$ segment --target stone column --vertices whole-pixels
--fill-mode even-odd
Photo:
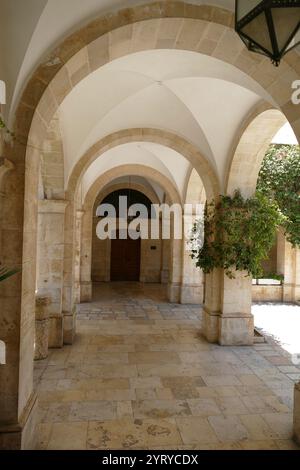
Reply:
[[[14,168],[14,166],[12,162],[5,158],[1,156],[2,154],[1,136],[0,134],[0,253],[1,251],[1,245],[2,247],[1,238],[1,232],[2,222],[4,203],[6,196],[6,195],[3,189],[4,180],[5,176],[8,172]]]
[[[183,240],[183,244],[182,253],[183,257],[182,266],[182,281],[180,302],[183,304],[203,304],[203,274],[202,270],[196,267],[195,261],[191,258],[190,254],[189,239],[193,224],[196,219],[196,216],[189,214],[184,214],[184,232],[185,236]]]
[[[91,278],[92,258],[92,250],[93,234],[96,227],[97,219],[93,217],[93,213],[92,208],[86,208],[83,215],[82,224],[81,249],[80,274],[80,302],[91,302],[92,298],[92,282]]]
[[[219,269],[214,269],[212,272],[205,275],[205,279],[204,302],[202,326],[203,333],[206,338],[208,342],[217,343],[219,339],[219,320],[221,313],[221,277],[222,271]]]
[[[35,218],[36,208],[34,201],[30,206],[32,212],[23,226],[24,202],[24,197],[31,200],[31,188],[24,189],[24,179],[25,169],[20,156],[19,148],[16,143],[13,148],[5,148],[5,154],[9,155],[9,159],[1,159],[0,168],[1,191],[0,212],[1,229],[0,246],[0,261],[5,265],[23,267],[21,272],[0,283],[0,337],[2,348],[5,352],[4,364],[0,364],[0,449],[6,450],[33,449],[35,445],[35,430],[37,419],[37,397],[33,389],[34,328],[34,290],[35,268],[35,249],[36,243],[35,228],[36,222]],[[30,243],[26,243],[26,236],[30,231]],[[10,158],[14,159],[14,165],[9,162]],[[33,170],[28,163],[28,171]]]
[[[222,276],[221,305],[221,313],[219,323],[219,343],[222,345],[253,345],[254,337],[254,319],[251,313],[252,297],[252,278],[248,276],[246,272],[236,271],[234,279],[230,279],[224,272]]]
[[[46,309],[49,317],[49,348],[59,348],[63,346],[64,340],[64,319],[62,311],[63,268],[64,256],[64,219],[67,202],[63,200],[40,200],[38,208],[38,248],[37,271],[37,291],[39,297],[48,297],[51,301]]]
[[[36,297],[36,306],[35,329],[35,353],[34,360],[40,360],[44,359],[48,357],[49,333],[49,323],[48,308],[51,303],[51,299],[47,297]]]
[[[172,239],[170,242],[171,253],[170,268],[169,276],[168,293],[168,298],[171,303],[179,303],[180,299],[182,279],[182,240],[176,240]]]
[[[161,284],[168,284],[169,280],[169,276],[170,254],[170,240],[164,239],[163,238],[163,218],[161,214],[160,215],[160,222],[159,229],[161,244],[161,259],[160,280]]]
[[[82,222],[84,211],[80,210],[76,210],[75,231],[75,255],[74,266],[75,298],[75,303],[80,303],[80,279],[81,261],[81,257],[82,235]]]
[[[282,229],[278,232],[277,257],[277,272],[284,275],[283,288],[283,302],[294,302],[299,301],[300,297],[300,250],[292,247],[292,246],[286,239]]]
[[[295,385],[294,394],[294,438],[296,442],[300,445],[300,381],[299,383]]]
[[[206,277],[205,305],[204,310],[204,333],[208,341],[213,342],[217,342],[222,345],[253,345],[254,337],[254,319],[251,313],[252,297],[252,279],[244,272],[237,271],[234,273],[235,279],[230,279],[223,270],[216,270]]]

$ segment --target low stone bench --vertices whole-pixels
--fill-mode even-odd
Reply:
[[[48,354],[49,328],[49,322],[48,307],[52,300],[48,297],[41,297],[37,296],[35,304],[35,351],[34,360],[41,360],[47,358]]]

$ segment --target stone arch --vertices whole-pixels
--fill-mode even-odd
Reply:
[[[142,193],[149,198],[149,199],[152,203],[153,204],[159,204],[159,200],[157,194],[152,189],[147,187],[142,184],[135,182],[128,183],[124,182],[125,183],[110,184],[105,187],[98,195],[96,199],[95,204],[99,203],[107,196],[113,192],[116,191],[123,189],[133,189]]]
[[[72,261],[75,257],[76,251],[73,246],[74,226],[74,215],[75,207],[80,208],[81,202],[78,200],[80,192],[80,183],[85,172],[94,161],[107,151],[117,146],[131,142],[154,142],[170,148],[183,155],[197,171],[201,176],[207,194],[209,198],[215,198],[219,195],[220,187],[218,179],[213,169],[210,164],[202,155],[196,147],[185,139],[170,132],[158,129],[142,128],[136,129],[128,129],[116,132],[105,137],[91,147],[82,157],[73,169],[68,182],[66,193],[66,198],[69,202],[66,210],[65,225],[65,245],[68,252],[73,251],[73,258],[67,257],[64,264],[65,279],[63,311],[70,312],[71,306],[74,299],[70,294],[72,288],[74,267]]]
[[[188,239],[187,235],[183,241],[182,258],[182,272],[181,303],[186,304],[202,304],[204,297],[204,277],[202,271],[196,267],[194,261],[190,258],[190,253],[187,248]],[[197,220],[196,204],[205,204],[206,200],[206,195],[204,186],[200,176],[195,169],[191,169],[187,179],[185,193],[185,204],[192,205],[192,207],[185,211],[184,223],[186,224],[185,233],[191,230],[193,223]]]
[[[38,67],[28,83],[20,100],[15,114],[14,131],[24,143],[15,142],[12,148],[7,146],[6,151],[7,157],[15,164],[15,168],[7,176],[6,187],[11,196],[9,201],[5,201],[4,208],[6,224],[10,227],[10,231],[3,231],[3,243],[14,252],[10,261],[18,265],[23,263],[22,284],[19,276],[7,281],[7,289],[14,291],[14,302],[9,304],[5,296],[4,314],[10,309],[10,321],[7,326],[7,332],[12,326],[18,331],[22,330],[16,356],[21,358],[19,363],[13,365],[10,395],[17,398],[11,407],[6,407],[3,419],[6,423],[16,425],[24,409],[32,411],[32,369],[28,370],[28,364],[33,358],[33,342],[34,330],[33,315],[35,300],[34,290],[35,278],[35,258],[37,215],[37,193],[41,144],[44,139],[47,127],[59,105],[72,88],[88,73],[116,57],[139,50],[158,48],[178,48],[195,51],[215,57],[232,64],[241,70],[248,73],[271,94],[293,127],[298,139],[300,135],[300,124],[299,109],[291,103],[289,86],[291,81],[298,79],[299,71],[299,56],[293,51],[283,60],[279,69],[273,68],[268,59],[250,54],[233,31],[234,19],[232,13],[222,9],[205,5],[197,6],[178,1],[158,1],[108,14],[93,21],[64,40]],[[74,56],[81,51],[83,58],[88,54],[88,59],[80,63]],[[26,178],[24,177],[26,159]],[[101,54],[94,51],[101,50]]]
[[[92,231],[93,209],[99,194],[99,189],[104,188],[104,193],[101,192],[101,198],[107,191],[111,192],[108,184],[116,178],[124,176],[140,176],[154,181],[164,188],[172,203],[176,203],[181,205],[181,198],[173,184],[169,179],[157,171],[149,167],[142,165],[127,164],[110,170],[101,175],[94,183],[86,195],[83,207],[83,211],[81,245],[81,254],[80,259],[81,267],[80,271],[81,275],[80,280],[80,298],[81,302],[91,301],[92,292],[91,275],[92,237]],[[178,263],[179,259],[173,260]]]
[[[185,157],[197,171],[203,181],[204,186],[209,198],[216,197],[219,193],[220,185],[217,177],[210,163],[206,160],[198,149],[192,144],[182,137],[168,131],[158,129],[144,128],[138,128],[134,129],[128,129],[115,132],[105,137],[91,147],[82,157],[73,169],[68,182],[66,196],[70,200],[78,189],[82,176],[91,164],[105,152],[115,147],[132,142],[148,142],[160,144],[176,151]]]
[[[138,191],[146,196],[152,204],[160,204],[158,197],[155,192],[151,188],[147,187],[141,183],[140,184],[132,182],[133,183],[122,183],[110,185],[106,186],[97,196],[93,206],[92,213],[92,221],[93,229],[92,234],[91,261],[91,280],[93,280],[94,252],[95,237],[96,223],[97,223],[95,215],[96,213],[97,207],[104,199],[107,196],[113,192],[119,190],[127,189],[134,190]],[[107,256],[104,256],[105,262],[101,262],[101,270],[105,266],[106,276],[106,281],[110,280],[110,269],[111,241],[106,239],[106,241],[98,243],[98,250],[95,251],[101,252],[103,257],[104,252]],[[145,269],[146,268],[144,260],[142,255],[141,260],[141,267]],[[81,267],[83,268],[86,258],[81,256]],[[145,242],[141,242],[141,248],[144,248]],[[143,269],[141,269],[140,275],[143,276]]]
[[[273,138],[281,127],[287,122],[285,117],[281,111],[274,109],[267,109],[259,114],[250,121],[242,134],[232,159],[227,177],[226,190],[227,194],[232,194],[235,189],[239,188],[245,196],[251,196],[255,190],[258,176],[263,159],[270,144]]]
[[[193,167],[190,173],[189,178],[188,176],[187,181],[185,193],[185,203],[187,204],[204,203],[205,203],[206,199],[206,195],[204,186],[201,177],[196,171]]]
[[[88,239],[87,241],[88,228],[86,222],[86,217],[84,217],[85,211],[79,211],[79,225],[77,229],[81,231],[77,235],[79,251],[79,255],[75,261],[75,292],[76,303],[80,303],[80,301],[86,301],[91,298],[91,284],[84,281],[81,283],[81,273],[85,273],[82,277],[86,277],[89,278],[90,268],[90,260],[87,258],[82,256],[82,251],[83,249],[89,253],[92,253],[87,245]],[[153,204],[159,204],[159,200],[155,192],[151,188],[147,188],[141,184],[135,182],[131,183],[114,183],[106,185],[98,195],[95,201],[92,214],[95,213],[95,206],[102,200],[112,192],[121,189],[135,189],[143,193],[150,199]]]

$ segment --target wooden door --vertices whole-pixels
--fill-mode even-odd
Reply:
[[[140,277],[140,269],[141,247],[141,240],[124,239],[116,239],[111,241],[111,281],[139,281]]]

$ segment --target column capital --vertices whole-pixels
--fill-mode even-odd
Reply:
[[[69,201],[63,200],[51,200],[46,199],[42,200],[38,200],[38,213],[49,213],[60,214],[64,214],[66,208],[69,203]]]

